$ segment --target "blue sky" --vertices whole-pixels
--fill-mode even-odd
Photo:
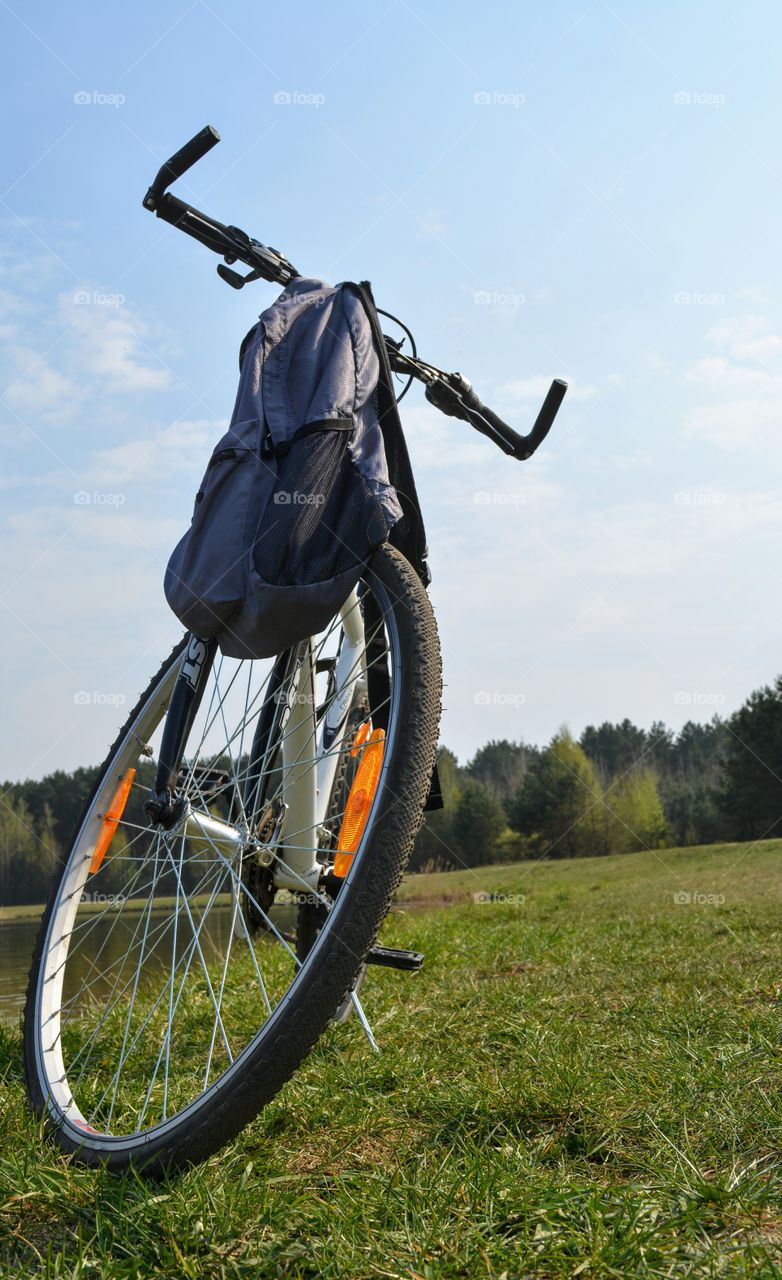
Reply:
[[[216,278],[214,257],[143,212],[140,201],[160,162],[208,121],[224,140],[181,184],[180,195],[284,250],[306,274],[372,280],[379,304],[407,319],[426,358],[467,373],[484,399],[525,430],[551,377],[567,376],[573,386],[548,443],[529,465],[514,464],[411,391],[404,415],[428,524],[446,681],[443,738],[463,760],[491,736],[544,742],[559,728],[627,716],[644,725],[726,714],[782,668],[777,572],[782,516],[780,501],[782,339],[778,138],[782,9],[770,3],[461,3],[223,4],[167,0],[130,6],[3,3],[0,8],[4,52],[0,385],[3,649],[0,777],[17,778],[99,761],[125,712],[180,632],[162,597],[163,564],[189,519],[194,489],[233,404],[238,341],[274,295],[269,284],[234,293]]]

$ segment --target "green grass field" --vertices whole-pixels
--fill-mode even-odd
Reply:
[[[419,976],[372,970],[363,999],[384,1053],[370,1056],[356,1022],[332,1028],[304,1068],[240,1139],[203,1167],[153,1186],[133,1175],[120,1179],[70,1166],[44,1140],[23,1106],[18,1027],[3,1029],[4,1110],[0,1135],[0,1265],[3,1275],[61,1277],[482,1277],[669,1277],[782,1276],[782,1053],[782,841],[750,847],[734,845],[416,877],[406,883],[383,940],[426,951],[427,963]]]

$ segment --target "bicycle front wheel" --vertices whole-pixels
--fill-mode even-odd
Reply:
[[[321,734],[319,752],[296,759],[298,774],[318,768],[325,752],[355,759],[363,741],[382,723],[383,757],[346,877],[333,874],[345,811],[329,802],[323,822],[304,835],[289,818],[280,763],[291,728],[301,648],[272,663],[218,659],[191,728],[176,792],[190,818],[166,831],[144,812],[166,712],[181,664],[184,643],[176,648],[144,692],[108,754],[58,872],[36,943],[25,1008],[25,1066],[29,1099],[63,1149],[89,1164],[104,1163],[118,1172],[132,1163],[154,1170],[200,1161],[238,1133],[295,1071],[344,1001],[386,914],[421,820],[437,743],[440,695],[439,650],[432,608],[416,574],[400,554],[386,545],[374,554],[351,607],[361,611],[366,641],[350,692],[354,706],[357,688],[367,715],[359,733]],[[298,894],[275,889],[275,869],[289,860],[298,866],[307,851],[320,867],[308,890],[317,905],[320,926],[305,957],[296,952]],[[311,671],[317,673],[316,725],[345,693],[333,681],[345,623],[344,613],[306,647]],[[317,777],[344,778],[339,759]],[[261,757],[255,749],[263,724],[270,728]]]

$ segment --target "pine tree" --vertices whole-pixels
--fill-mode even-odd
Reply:
[[[729,735],[720,804],[730,839],[758,839],[782,834],[782,675],[772,685],[756,690],[728,722]]]

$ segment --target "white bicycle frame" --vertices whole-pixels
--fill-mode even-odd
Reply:
[[[316,699],[312,641],[307,642],[305,654],[288,694],[289,714],[282,733],[284,819],[280,839],[281,851],[274,882],[280,888],[300,889],[303,881],[314,889],[323,870],[317,860],[317,850],[329,836],[324,825],[352,704],[366,682],[365,636],[362,615],[355,590],[341,610],[342,639],[335,668],[335,690],[319,730],[315,721]]]
[[[293,891],[316,890],[323,869],[317,858],[318,849],[326,843],[329,835],[324,825],[345,736],[350,708],[366,686],[365,631],[356,589],[340,610],[342,634],[334,672],[334,690],[319,729],[316,722],[316,692],[312,640],[307,641],[301,662],[283,697],[285,704],[280,723],[282,750],[282,781],[280,793],[283,804],[282,822],[275,836],[275,886]],[[227,854],[238,851],[248,840],[247,830],[191,808],[184,819],[188,837],[216,844]]]

